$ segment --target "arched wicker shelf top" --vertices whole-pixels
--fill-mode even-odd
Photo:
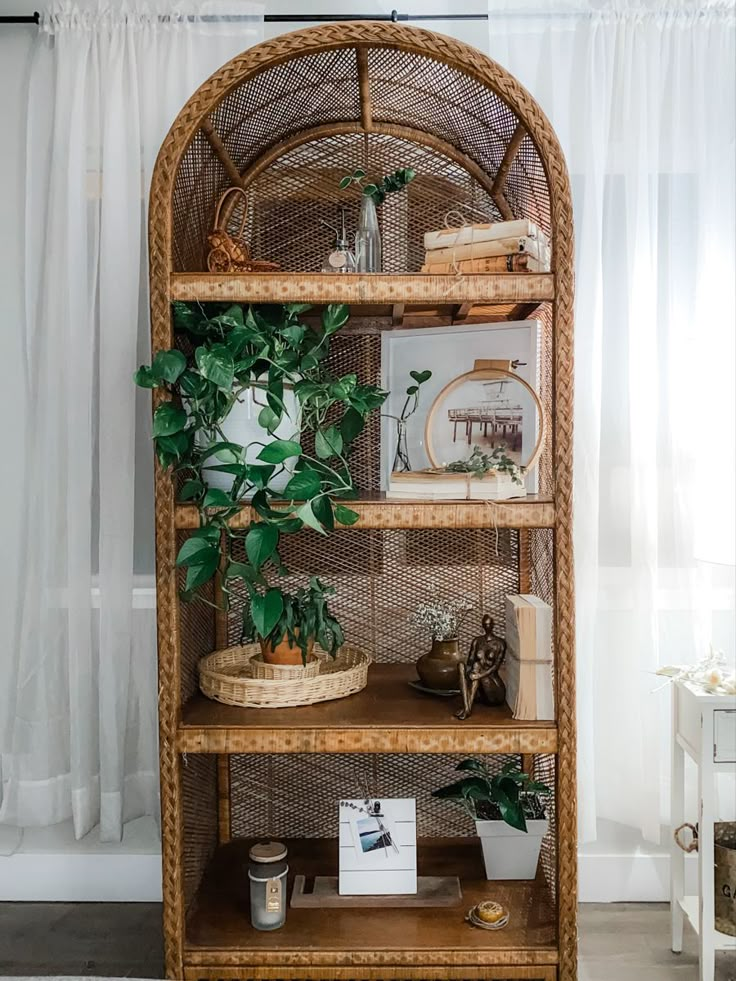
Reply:
[[[337,206],[347,205],[351,221],[357,212],[357,193],[337,190],[340,177],[360,165],[377,177],[399,167],[413,166],[418,176],[398,203],[389,198],[382,209],[385,273],[419,272],[423,232],[443,225],[448,211],[456,208],[471,222],[528,217],[552,237],[556,254],[558,230],[570,222],[570,195],[564,159],[552,128],[534,100],[509,73],[475,49],[445,36],[403,25],[356,21],[315,27],[281,36],[251,48],[222,67],[195,92],[175,121],[161,149],[152,184],[152,254],[158,247],[167,272],[192,273],[205,270],[206,241],[219,195],[232,184],[242,186],[248,194],[246,229],[255,257],[278,261],[285,272],[316,272],[330,239],[318,219],[334,219]],[[244,217],[238,213],[227,216],[234,223]]]

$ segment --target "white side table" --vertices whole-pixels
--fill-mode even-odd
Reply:
[[[671,792],[671,818],[673,830],[687,820],[684,814],[684,760],[686,752],[698,766],[699,833],[698,854],[699,896],[684,896],[685,855],[672,839],[671,846],[671,916],[672,950],[679,953],[682,949],[683,922],[686,915],[698,936],[699,946],[700,981],[714,981],[715,950],[736,949],[736,938],[716,931],[714,924],[714,863],[715,775],[719,772],[736,772],[736,699],[728,696],[706,694],[686,682],[675,681],[673,685],[673,726]]]

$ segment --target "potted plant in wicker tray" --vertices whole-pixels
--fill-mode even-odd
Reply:
[[[550,794],[550,788],[539,782],[534,781],[513,762],[506,764],[499,773],[491,774],[482,762],[472,758],[461,761],[456,769],[467,774],[461,780],[432,792],[433,797],[454,801],[462,805],[475,822],[482,846],[487,879],[535,879],[542,840],[547,832],[549,823],[542,798]]]

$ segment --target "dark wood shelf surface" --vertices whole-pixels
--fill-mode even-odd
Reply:
[[[250,926],[247,870],[248,840],[235,840],[218,848],[204,876],[187,923],[184,958],[187,965],[284,967],[298,965],[314,968],[369,967],[412,965],[442,966],[553,965],[557,963],[555,912],[541,870],[536,881],[487,882],[485,878],[480,844],[476,838],[418,839],[418,874],[423,875],[460,875],[463,897],[459,907],[436,909],[287,909],[287,922],[281,930],[259,933]],[[288,841],[290,870],[287,894],[290,900],[294,875],[337,875],[337,843],[331,839],[301,839]],[[496,899],[510,911],[509,925],[498,931],[486,931],[469,926],[464,919],[468,909],[483,899]]]
[[[363,494],[360,500],[346,501],[346,505],[359,514],[359,519],[352,527],[358,529],[419,529],[452,528],[549,528],[555,525],[555,507],[552,497],[537,495],[502,501],[440,501],[387,499],[384,493]],[[175,514],[176,528],[193,529],[199,526],[198,508],[193,504],[178,503]],[[232,527],[247,527],[256,514],[246,506],[230,523]]]
[[[459,697],[441,697],[426,695],[411,688],[407,682],[417,677],[414,664],[373,664],[369,669],[367,687],[355,695],[313,705],[281,709],[247,708],[225,705],[197,694],[185,705],[177,736],[177,748],[182,753],[306,753],[319,752],[342,753],[554,753],[557,749],[557,726],[552,721],[514,721],[507,706],[494,708],[478,704],[469,720],[461,721],[453,716],[461,703]]]

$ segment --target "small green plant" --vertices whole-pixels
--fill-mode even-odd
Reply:
[[[293,595],[277,589],[254,590],[251,599],[251,605],[244,618],[243,640],[251,640],[257,636],[275,646],[286,638],[292,647],[299,646],[305,665],[311,639],[316,640],[333,658],[344,641],[343,629],[328,608],[328,598],[336,593],[334,587],[324,584],[316,577],[311,577],[307,586],[299,589]],[[278,611],[278,618],[270,632],[266,631]]]
[[[401,168],[385,176],[377,183],[363,183],[366,177],[366,172],[358,167],[351,175],[344,176],[340,181],[339,185],[340,189],[346,189],[352,184],[358,185],[361,189],[363,195],[372,198],[376,206],[382,204],[388,194],[395,193],[405,188],[416,177],[416,171],[411,168]]]
[[[501,446],[494,448],[490,454],[484,453],[480,446],[475,445],[473,449],[471,456],[464,460],[459,460],[446,464],[443,469],[448,472],[459,473],[468,473],[477,478],[482,478],[487,472],[496,471],[508,474],[515,484],[522,485],[525,468],[519,466],[504,452],[505,447]]]
[[[523,832],[527,832],[526,820],[544,818],[545,812],[540,797],[549,795],[552,791],[545,784],[534,781],[513,762],[507,763],[499,773],[491,774],[483,763],[470,757],[459,763],[455,770],[467,772],[469,775],[454,783],[432,792],[432,796],[460,803],[474,820],[502,820],[512,827]]]

